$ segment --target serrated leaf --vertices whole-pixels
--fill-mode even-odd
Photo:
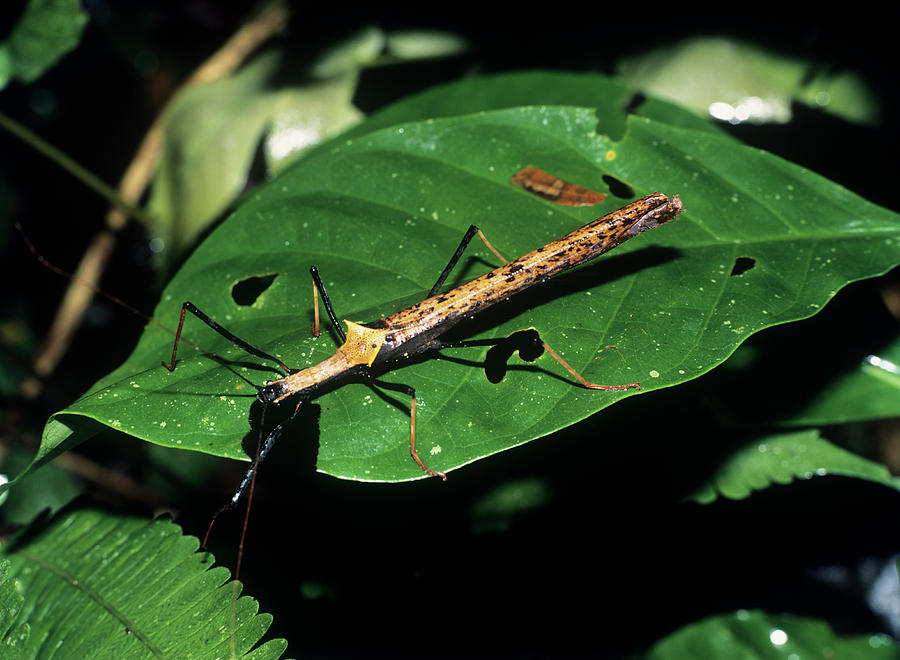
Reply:
[[[717,615],[686,626],[670,635],[653,646],[645,657],[649,660],[692,660],[698,658],[765,659],[779,660],[785,658],[863,658],[888,660],[900,657],[900,652],[892,638],[882,634],[838,636],[825,621],[812,618],[773,614],[756,610],[741,610],[732,614]]]
[[[64,648],[65,657],[167,658],[227,658],[231,640],[231,615],[234,590],[225,568],[212,568],[211,554],[195,552],[200,544],[195,537],[183,536],[179,527],[168,521],[115,516],[101,511],[70,509],[33,526],[3,546],[1,557],[11,566],[2,583],[0,594],[0,629],[5,633],[1,643],[24,658],[48,657]],[[275,639],[252,651],[270,625],[271,616],[257,613],[257,601],[244,595],[235,604],[235,647],[237,657],[279,658],[287,643]],[[13,587],[22,599],[20,604],[3,605]]]
[[[372,132],[316,152],[254,195],[200,247],[168,287],[154,316],[172,325],[184,300],[191,300],[229,329],[299,369],[319,361],[334,351],[328,337],[310,339],[309,265],[320,266],[339,316],[366,322],[422,299],[470,223],[476,222],[507,256],[521,255],[628,201],[611,198],[601,207],[562,209],[511,186],[509,176],[529,164],[591,189],[605,190],[604,174],[626,183],[639,195],[656,190],[681,195],[688,212],[674,222],[644,235],[593,264],[521,297],[469,329],[473,336],[503,336],[532,325],[591,381],[615,384],[639,380],[645,390],[675,385],[700,375],[724,360],[747,336],[763,328],[812,315],[848,282],[882,273],[899,261],[899,217],[800,167],[717,136],[633,118],[620,141],[596,132],[621,121],[618,109],[600,115],[583,108],[529,107],[413,123]],[[510,372],[501,384],[490,384],[479,368],[436,359],[396,370],[389,379],[415,386],[420,397],[417,428],[419,451],[434,469],[448,470],[547,434],[600,410],[624,394],[589,392],[574,385],[545,357],[536,366]],[[255,392],[241,376],[260,384],[275,373],[240,367],[234,373],[205,358],[184,356],[173,375],[158,366],[170,351],[170,337],[151,328],[127,363],[59,416],[81,415],[156,443],[238,458]],[[318,469],[350,479],[395,481],[422,477],[408,455],[408,401],[381,399],[363,385],[348,385],[316,400],[322,406]],[[273,285],[251,306],[241,307],[231,297],[231,286],[247,277],[276,274]],[[244,363],[247,357],[192,319],[186,332],[207,350]],[[470,260],[461,267],[460,280],[485,272],[487,266]],[[738,275],[730,273],[740,257],[752,266]],[[294,428],[294,438],[310,437],[314,428]],[[490,264],[493,257],[477,246],[473,253]]]
[[[731,499],[743,499],[757,491],[776,484],[787,484],[795,481],[830,475],[849,476],[900,489],[900,480],[892,476],[886,467],[840,447],[821,437],[817,429],[763,437],[732,453],[716,469],[712,477],[691,497],[697,502],[707,504],[721,496]]]

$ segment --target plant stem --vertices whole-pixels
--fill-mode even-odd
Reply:
[[[33,132],[4,113],[0,112],[0,126],[23,141],[27,144],[53,161],[87,186],[109,201],[113,205],[122,209],[130,215],[145,224],[150,223],[150,216],[143,210],[129,203],[113,188],[80,164]]]

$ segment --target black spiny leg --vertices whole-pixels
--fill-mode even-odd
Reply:
[[[477,234],[481,239],[489,250],[504,264],[508,262],[493,246],[486,238],[477,226],[471,225],[465,233],[457,249],[444,269],[435,284],[430,291],[427,297],[432,297],[436,295],[445,282],[450,273],[457,264],[463,253],[473,237]]]
[[[238,337],[205,314],[190,302],[186,301],[182,306],[172,351],[171,362],[162,361],[162,365],[170,371],[175,371],[177,349],[180,340],[185,319],[185,312],[189,312],[198,318],[215,331],[235,345],[250,354],[260,358],[272,361],[288,375],[292,371],[277,358],[266,353]]]
[[[217,517],[223,512],[234,509],[248,489],[252,492],[259,466],[266,457],[287,426],[295,420],[299,413],[305,400],[301,398],[298,402],[295,409],[289,418],[277,424],[259,444],[257,453],[234,494],[229,501],[218,509],[211,520],[203,541],[202,547],[206,547],[208,538]],[[264,403],[260,419],[260,439],[265,426],[265,415],[268,404]]]
[[[477,226],[471,225],[464,235],[458,247],[427,296],[429,298],[435,296],[443,285],[449,275],[457,264],[463,253],[473,237],[480,231]]]

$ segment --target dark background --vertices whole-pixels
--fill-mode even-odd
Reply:
[[[542,656],[573,654],[619,657],[644,649],[661,636],[701,617],[745,607],[826,618],[840,633],[893,632],[865,603],[866,567],[887,566],[900,548],[896,523],[900,494],[859,481],[830,477],[772,487],[743,501],[721,501],[706,507],[682,501],[733,447],[756,436],[768,405],[789,406],[796,394],[834,374],[848,348],[855,355],[896,335],[896,323],[879,304],[878,291],[897,277],[850,285],[815,319],[765,331],[751,340],[766,356],[763,366],[749,374],[720,369],[685,386],[625,400],[582,424],[455,472],[445,485],[437,480],[389,486],[338,481],[314,472],[315,441],[283,442],[260,474],[242,574],[247,589],[275,619],[271,633],[290,639],[289,655],[448,654]],[[447,12],[344,6],[297,9],[283,41],[302,59],[371,23],[386,28],[442,28],[465,36],[473,48],[460,58],[377,69],[364,74],[356,102],[367,113],[405,95],[469,73],[540,68],[608,72],[621,56],[696,35],[721,34],[746,39],[829,67],[858,69],[883,99],[884,124],[876,128],[860,127],[795,105],[795,120],[786,126],[741,126],[730,129],[737,137],[815,170],[877,203],[900,211],[896,198],[896,58],[890,24],[871,15],[834,20],[665,11],[661,14],[633,5],[447,6]],[[0,110],[21,121],[110,183],[116,183],[149,125],[174,87],[234,32],[248,11],[247,2],[85,2],[93,17],[78,48],[32,86],[12,85],[0,93]],[[102,224],[106,203],[53,164],[5,133],[0,134],[0,209],[24,223],[43,254],[63,268],[73,269],[85,245]],[[3,391],[3,443],[18,446],[34,443],[48,414],[65,406],[127,356],[143,323],[106,303],[97,303],[68,355],[38,401],[20,401],[10,385]],[[172,479],[137,440],[111,434],[78,447],[87,457],[148,483],[164,485],[171,513],[188,534],[202,535],[211,514],[232,492],[245,466],[216,460],[217,476],[202,488]],[[2,319],[18,319],[30,332],[23,342],[3,345],[3,359],[25,369],[67,283],[38,266],[15,234],[2,227]],[[103,286],[142,309],[151,311],[159,291],[141,229],[126,230]],[[478,504],[495,489],[522,480],[538,489],[537,504],[517,510],[486,513]],[[222,517],[211,544],[221,563],[232,567],[241,516]],[[147,513],[142,504],[118,499],[100,482],[84,487],[103,502]],[[862,437],[868,447],[878,430],[859,425],[829,431],[827,438]],[[10,29],[23,2],[0,7],[0,34]],[[135,54],[153,52],[159,64],[150,71],[135,70]],[[805,360],[817,365],[806,377],[795,368]],[[821,578],[824,574],[846,576],[843,585]]]

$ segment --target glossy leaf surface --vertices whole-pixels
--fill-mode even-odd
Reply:
[[[511,258],[527,252],[639,196],[656,190],[680,195],[688,212],[670,224],[643,235],[597,261],[500,307],[464,328],[468,336],[502,336],[532,326],[590,381],[612,384],[640,381],[644,390],[675,385],[703,374],[727,358],[746,337],[762,328],[813,315],[847,282],[880,274],[899,261],[897,216],[800,167],[712,134],[631,118],[620,141],[603,136],[605,123],[621,121],[618,115],[571,107],[527,107],[413,123],[375,131],[317,151],[252,196],[200,247],[167,288],[154,317],[174,326],[182,300],[190,300],[232,331],[299,369],[321,360],[335,349],[327,334],[312,340],[309,265],[320,267],[340,318],[367,322],[417,302],[431,286],[470,223],[478,224],[499,250]],[[242,377],[259,384],[276,376],[190,318],[186,333],[207,350],[245,364],[231,372],[210,359],[185,353],[172,375],[158,365],[169,356],[171,337],[151,327],[129,361],[48,425],[43,453],[53,453],[56,441],[75,442],[65,427],[74,415],[89,418],[152,442],[239,458],[255,391]],[[514,366],[500,384],[489,383],[478,365],[432,360],[395,370],[388,379],[414,386],[420,397],[417,428],[419,451],[432,468],[446,471],[541,436],[597,412],[626,394],[583,390],[546,356],[534,365]],[[386,399],[357,383],[320,397],[318,470],[349,479],[396,481],[423,476],[408,455],[408,402],[391,396]],[[604,192],[610,179],[633,189],[633,198],[608,198],[603,206],[577,209],[552,205],[510,185],[509,176],[529,164],[583,186]],[[234,303],[231,287],[248,277],[276,275],[271,286],[249,307]],[[450,280],[458,282],[485,272],[496,263],[486,250],[477,245]],[[315,423],[294,425],[290,438],[313,442]],[[469,351],[463,357],[478,362],[485,352]]]

